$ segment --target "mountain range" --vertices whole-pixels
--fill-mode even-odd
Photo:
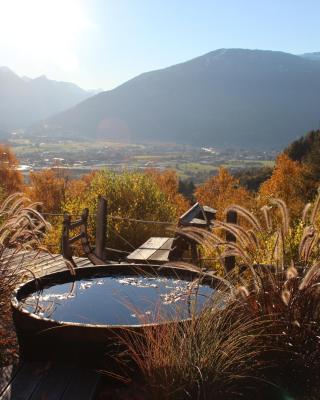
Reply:
[[[305,132],[318,126],[320,118],[320,63],[316,53],[313,58],[310,54],[299,56],[282,52],[238,49],[220,49],[183,63],[160,70],[144,73],[110,91],[103,92],[86,100],[74,107],[47,120],[46,124],[49,131],[64,135],[90,138],[99,137],[118,140],[143,141],[163,141],[218,146],[281,147]]]
[[[43,76],[33,79],[26,77],[20,77],[7,67],[0,67],[0,131],[7,131],[25,127],[69,108],[91,96],[91,93],[84,90],[72,83],[54,81]]]
[[[318,127],[320,119],[320,53],[310,53],[299,55],[273,51],[237,49],[219,49],[188,61],[159,70],[144,73],[111,90],[99,93],[60,113],[32,126],[28,132],[40,132],[67,137],[81,137],[87,139],[102,138],[134,142],[141,141],[171,142],[193,144],[204,146],[228,146],[281,148],[307,131]]]

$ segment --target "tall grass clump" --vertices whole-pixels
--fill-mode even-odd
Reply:
[[[164,323],[156,327],[145,326],[141,334],[133,333],[128,333],[123,340],[128,350],[127,351],[141,375],[145,399],[163,399],[167,400],[194,399],[236,399],[248,394],[254,398],[265,364],[262,359],[266,349],[263,337],[269,322],[260,318],[253,318],[243,310],[243,305],[238,302],[231,303],[221,310],[221,297],[219,301],[212,300],[198,315],[193,314],[189,321]]]
[[[236,205],[228,207],[226,211],[234,211],[238,213],[240,223],[235,224],[217,221],[211,232],[204,232],[195,228],[183,228],[179,230],[180,234],[195,239],[200,245],[214,248],[218,255],[218,261],[223,265],[226,257],[235,257],[237,262],[234,271],[226,272],[222,278],[228,281],[235,299],[243,304],[248,316],[253,319],[260,318],[272,321],[265,333],[266,348],[274,348],[269,352],[268,359],[273,366],[269,379],[300,398],[317,398],[320,388],[320,258],[319,250],[320,238],[319,221],[320,191],[313,204],[307,204],[300,219],[292,222],[285,202],[280,199],[270,199],[269,204],[264,206],[257,215],[242,207]],[[225,232],[233,235],[236,239],[236,243],[225,240]]]
[[[13,327],[11,319],[10,304],[10,297],[13,290],[27,275],[32,274],[31,269],[28,269],[24,263],[24,251],[39,249],[41,246],[41,241],[46,232],[50,227],[37,210],[39,203],[32,203],[21,194],[17,193],[10,196],[1,203],[0,210],[0,365],[10,361],[16,350],[16,344]]]

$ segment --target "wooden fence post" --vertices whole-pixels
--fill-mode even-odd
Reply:
[[[64,211],[63,218],[63,230],[62,234],[60,248],[61,246],[61,252],[64,258],[68,260],[72,260],[72,250],[70,246],[69,239],[69,232],[71,221],[71,217],[69,213],[65,212]]]
[[[96,233],[95,248],[95,252],[96,256],[102,259],[105,259],[106,236],[107,230],[107,202],[105,198],[101,196],[99,196],[98,200],[98,204],[96,218]]]
[[[225,269],[227,273],[231,271],[235,266],[235,257],[233,256],[229,256],[225,258]],[[236,224],[237,222],[237,212],[233,211],[228,211],[226,217],[226,222]],[[232,242],[236,242],[236,237],[231,233],[227,231],[226,234],[226,241]]]

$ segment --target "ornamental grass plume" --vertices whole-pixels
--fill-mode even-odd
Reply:
[[[211,246],[218,252],[217,262],[223,263],[226,257],[232,256],[236,258],[236,268],[221,278],[229,282],[231,303],[236,302],[243,304],[246,315],[250,315],[252,319],[260,318],[272,321],[264,335],[266,348],[273,348],[268,357],[272,365],[270,379],[300,397],[302,392],[308,398],[318,398],[320,377],[320,257],[319,252],[320,236],[319,223],[320,201],[320,190],[313,204],[307,204],[303,212],[301,220],[295,225],[290,224],[290,215],[285,202],[280,199],[270,199],[270,203],[262,208],[259,217],[244,208],[236,205],[228,207],[225,212],[236,211],[244,225],[216,221],[211,232],[202,232],[195,228],[180,228],[178,233],[197,241],[201,246]],[[236,243],[224,240],[225,232],[231,233],[236,239]],[[243,317],[239,312],[239,318]]]
[[[41,249],[41,241],[45,235],[46,231],[50,229],[50,225],[48,224],[37,210],[39,203],[32,203],[20,193],[16,193],[4,200],[0,207],[0,365],[9,362],[16,350],[16,340],[14,335],[14,331],[11,319],[10,304],[10,297],[13,290],[26,276],[33,274],[31,269],[27,269],[24,263],[25,251]]]

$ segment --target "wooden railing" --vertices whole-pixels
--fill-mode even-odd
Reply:
[[[94,250],[90,244],[87,230],[89,210],[85,207],[79,220],[73,221],[71,215],[66,212],[64,213],[63,228],[61,243],[61,252],[67,263],[70,263],[73,268],[76,268],[77,266],[73,259],[73,250],[72,245],[80,241],[85,254],[92,263],[96,265],[103,264],[107,264],[104,258],[104,250],[105,238],[102,236],[105,235],[104,220],[98,220],[98,212],[97,215],[97,222],[96,247],[98,243],[98,253],[97,250],[97,246]],[[71,232],[80,227],[80,232],[74,236],[71,237]],[[104,202],[99,201],[99,205]]]
[[[72,221],[72,216],[68,213],[63,213],[63,229],[61,243],[61,251],[65,261],[71,264],[73,268],[77,268],[73,258],[73,244],[80,242],[85,255],[94,265],[107,264],[113,262],[109,260],[118,261],[125,258],[125,256],[130,253],[120,250],[106,247],[108,211],[107,202],[105,198],[101,196],[98,199],[96,218],[95,247],[91,246],[87,230],[88,228],[88,222],[89,210],[85,207],[79,219]],[[224,266],[227,273],[231,271],[235,267],[236,261],[234,256],[229,256],[225,258]],[[234,211],[229,211],[226,216],[226,223],[237,223],[237,213]],[[192,262],[195,263],[198,258],[196,244],[192,244],[191,248],[192,252]],[[226,241],[235,242],[236,240],[235,236],[229,232],[226,232]],[[72,237],[72,232],[80,227],[80,232]],[[207,229],[211,226],[209,223]]]

